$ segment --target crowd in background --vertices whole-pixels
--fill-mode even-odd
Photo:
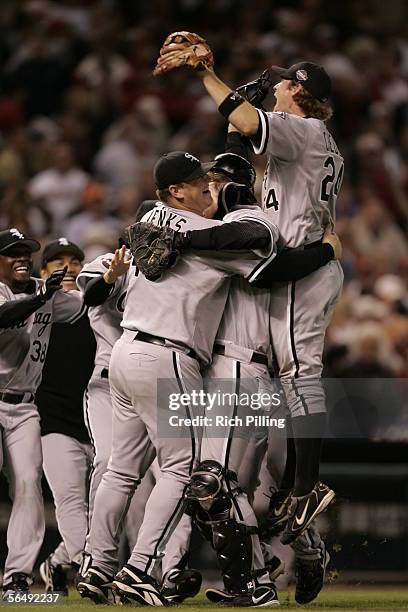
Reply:
[[[115,247],[120,229],[132,221],[139,202],[154,197],[152,168],[159,155],[174,148],[188,151],[205,160],[224,150],[226,124],[198,80],[186,68],[155,79],[151,74],[161,44],[169,31],[191,29],[206,37],[214,51],[217,73],[233,87],[257,77],[263,69],[273,64],[287,66],[303,58],[325,66],[333,81],[332,103],[336,112],[329,126],[345,159],[345,177],[338,200],[336,229],[343,241],[345,288],[327,337],[327,374],[366,377],[407,377],[408,373],[408,8],[405,0],[394,0],[391,4],[373,0],[310,0],[281,2],[269,0],[139,0],[1,0],[0,9],[0,227],[17,227],[44,242],[62,235],[84,247],[88,260]],[[264,159],[254,157],[260,189]]]

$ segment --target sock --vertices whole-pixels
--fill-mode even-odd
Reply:
[[[291,424],[291,419],[287,418],[287,439],[286,441],[287,445],[286,460],[285,468],[280,484],[280,489],[292,489],[294,485],[295,478],[296,464],[296,450],[294,441],[293,436],[293,432]]]
[[[319,479],[319,473],[320,459],[323,437],[325,431],[326,421],[326,413],[318,413],[316,414],[292,418],[292,423],[296,453],[296,466],[294,490],[293,495],[297,497],[308,494],[313,488]]]

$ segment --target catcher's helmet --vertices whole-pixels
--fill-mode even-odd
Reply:
[[[214,161],[217,162],[211,171],[214,172],[220,172],[224,174],[232,181],[236,183],[244,184],[252,190],[256,179],[255,169],[252,164],[243,157],[234,153],[223,153],[216,156]]]

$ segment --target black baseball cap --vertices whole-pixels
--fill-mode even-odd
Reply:
[[[80,248],[79,246],[64,237],[61,237],[49,243],[45,247],[42,256],[42,267],[45,267],[47,263],[55,259],[62,254],[70,254],[78,258],[78,260],[82,262],[85,256],[84,252]]]
[[[0,232],[0,254],[16,244],[23,245],[27,246],[32,252],[37,252],[40,248],[40,243],[34,239],[28,238],[21,232],[16,228],[9,228],[11,229],[4,230]]]
[[[178,184],[184,182],[189,182],[204,176],[213,168],[216,162],[201,163],[199,159],[189,153],[182,151],[175,151],[165,154],[156,162],[154,169],[154,179],[156,186],[159,190],[168,188],[171,185]]]
[[[308,62],[304,61],[293,65],[287,69],[277,66],[272,66],[271,69],[283,79],[292,80],[299,83],[314,97],[321,102],[326,102],[330,96],[331,88],[331,80],[324,68],[312,62]]]

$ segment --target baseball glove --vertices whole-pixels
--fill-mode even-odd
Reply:
[[[180,32],[175,32],[169,35],[164,42],[160,50],[160,55],[153,73],[154,77],[160,75],[182,66],[188,66],[198,71],[210,68],[214,65],[213,53],[205,39],[193,32],[182,31]]]
[[[266,69],[257,79],[241,86],[236,89],[237,92],[255,107],[264,110],[262,103],[268,94],[272,84],[272,76],[270,70]]]
[[[127,227],[125,231],[129,248],[133,256],[136,265],[148,280],[153,281],[159,279],[163,272],[173,266],[179,258],[180,252],[176,245],[178,233],[168,226],[163,227],[159,227],[150,223],[140,222]]]

